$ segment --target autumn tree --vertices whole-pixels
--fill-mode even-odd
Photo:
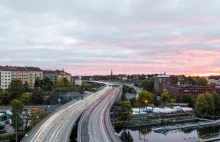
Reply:
[[[139,102],[140,107],[143,107],[150,103],[154,103],[154,94],[152,94],[152,93],[145,90],[143,90],[143,91],[139,93],[137,101]]]
[[[163,92],[161,94],[161,99],[164,105],[165,103],[165,105],[168,104],[170,97],[170,96],[167,90],[163,90]]]

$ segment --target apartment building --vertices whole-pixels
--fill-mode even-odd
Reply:
[[[62,71],[58,70],[56,70],[57,76],[57,80],[59,80],[61,78],[67,78],[67,80],[71,83],[72,82],[72,78],[71,74],[68,73],[63,70]]]
[[[167,89],[167,88],[170,84],[170,75],[162,74],[164,75],[158,75],[155,77],[154,78],[154,87],[157,92],[161,92],[165,89]]]
[[[38,79],[42,80],[43,78],[43,71],[38,67],[25,67],[28,72],[28,83],[31,88],[34,88],[36,79]]]
[[[26,68],[24,67],[8,66],[8,71],[9,69],[12,73],[12,81],[13,79],[17,79],[21,80],[22,84],[26,84],[24,83],[28,82],[28,72]]]
[[[12,72],[7,69],[9,68],[2,66],[0,66],[0,88],[4,90],[8,88],[11,83],[12,77]]]
[[[55,85],[57,83],[57,79],[58,73],[56,71],[50,70],[43,70],[43,77],[44,79],[49,78],[51,82],[52,81]]]

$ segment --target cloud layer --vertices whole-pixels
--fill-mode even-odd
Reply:
[[[1,50],[0,55],[0,64],[5,65],[38,66],[42,68],[60,69],[64,68],[74,75],[80,75],[109,74],[112,68],[115,74],[122,73],[132,74],[141,73],[161,73],[166,72],[170,74],[207,75],[216,74],[220,74],[220,9],[220,2],[216,0],[209,1],[205,0],[196,0],[192,1],[178,0],[168,0],[170,1],[156,0],[152,1],[148,0],[109,0],[105,1],[101,0],[95,0],[91,1],[85,0],[39,0],[37,1],[23,0],[16,1],[12,0],[0,0],[0,46]]]

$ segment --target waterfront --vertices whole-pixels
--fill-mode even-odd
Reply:
[[[220,126],[209,126],[211,127],[197,128],[193,128],[182,130],[176,130],[168,131],[165,133],[157,133],[152,130],[156,128],[144,128],[144,127],[136,129],[126,129],[125,131],[130,133],[132,137],[134,142],[188,142],[186,141],[191,142],[198,141],[203,139],[204,140],[208,138],[220,138]],[[120,135],[122,134],[123,130],[118,134]]]

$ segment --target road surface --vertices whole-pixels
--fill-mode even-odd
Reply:
[[[56,111],[51,115],[48,116],[44,121],[39,123],[34,129],[32,129],[22,141],[25,142],[68,142],[73,127],[75,123],[80,116],[87,107],[93,104],[101,97],[107,93],[112,88],[106,87],[104,89],[84,98],[83,100],[75,101],[77,100],[72,101],[65,105],[64,105]]]
[[[121,142],[120,138],[119,138],[114,129],[112,126],[110,119],[109,114],[110,109],[114,102],[114,101],[119,93],[121,92],[122,88],[120,87],[116,88],[113,88],[111,91],[101,98],[84,113],[79,123],[78,130],[78,142]]]

